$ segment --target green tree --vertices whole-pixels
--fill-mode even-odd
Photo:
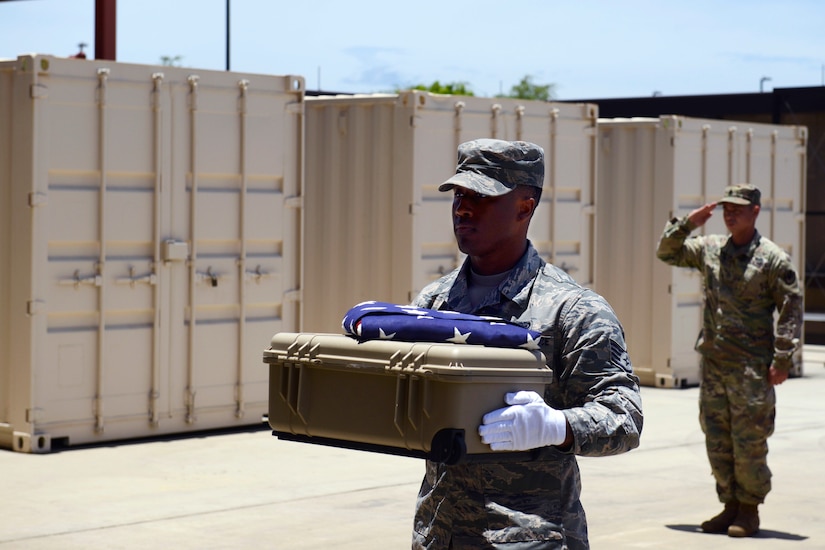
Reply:
[[[509,94],[500,94],[495,97],[506,97],[529,100],[541,100],[546,101],[554,98],[555,84],[550,84],[540,85],[534,83],[531,75],[525,75],[517,85],[512,86]]]
[[[160,58],[161,65],[166,66],[176,67],[180,67],[181,65],[182,56],[178,55],[174,56],[165,56],[165,55]]]
[[[470,89],[468,84],[464,82],[455,82],[442,84],[437,80],[428,86],[421,84],[415,86],[410,89],[426,91],[439,94],[450,95],[455,95],[474,96],[474,93]]]

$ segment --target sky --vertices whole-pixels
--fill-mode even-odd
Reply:
[[[563,100],[742,93],[825,85],[825,0],[419,0],[399,3],[388,0],[229,0],[229,66],[232,72],[304,76],[307,90],[359,93],[389,92],[421,84],[464,83],[476,96],[489,97],[508,92],[526,76],[537,85],[553,84],[554,98]],[[163,57],[178,58],[177,65],[199,69],[225,70],[227,65],[227,0],[117,0],[117,61],[159,66]],[[0,60],[30,53],[72,56],[83,41],[90,59],[94,57],[94,0],[0,0]]]

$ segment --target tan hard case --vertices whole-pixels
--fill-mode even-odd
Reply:
[[[485,413],[504,406],[505,392],[531,390],[543,394],[546,385],[554,382],[542,352],[471,345],[385,341],[358,342],[346,335],[284,332],[273,335],[270,348],[264,351],[263,361],[269,364],[269,424],[278,438],[423,458],[448,463],[475,460],[493,460],[524,459],[524,453],[494,453],[479,437],[477,429]]]

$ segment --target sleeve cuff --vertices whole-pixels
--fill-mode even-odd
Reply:
[[[774,368],[783,371],[789,372],[793,365],[793,361],[790,356],[780,357],[774,356],[773,363]]]

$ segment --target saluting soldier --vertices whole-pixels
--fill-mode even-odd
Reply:
[[[701,524],[702,531],[713,533],[725,533],[733,537],[750,537],[759,530],[758,507],[771,489],[771,473],[767,463],[767,440],[774,430],[775,400],[774,386],[785,381],[792,366],[792,357],[799,345],[803,313],[803,298],[795,268],[784,250],[760,234],[755,225],[761,206],[761,190],[750,184],[737,184],[726,188],[722,199],[707,204],[667,224],[658,244],[657,256],[670,265],[699,269],[702,275],[705,299],[702,336],[697,348],[701,355],[700,421],[719,500],[725,505],[722,512]],[[706,223],[718,205],[722,205],[724,221],[730,235],[688,236],[692,231]],[[778,310],[778,321],[774,323],[774,312]]]

